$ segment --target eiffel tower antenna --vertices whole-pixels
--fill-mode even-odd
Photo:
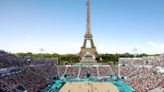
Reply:
[[[84,41],[82,48],[81,46],[80,55],[80,60],[84,59],[82,58],[87,54],[85,53],[89,53],[96,59],[99,57],[95,46],[94,47],[94,42],[93,41],[91,32],[90,19],[90,0],[88,0],[87,5],[87,17],[86,32],[84,38],[85,38]],[[88,41],[90,42],[90,46],[92,47],[87,48],[89,47],[86,47]]]
[[[90,19],[90,0],[88,0],[87,7],[87,27],[86,34],[91,34]]]

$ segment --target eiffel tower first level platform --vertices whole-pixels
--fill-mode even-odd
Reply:
[[[98,54],[95,45],[94,47],[94,43],[92,37],[90,23],[90,0],[88,0],[87,7],[87,22],[86,29],[86,33],[84,37],[84,41],[83,46],[82,46],[79,54],[80,58],[80,62],[90,63],[97,62],[96,60],[99,59],[99,55]],[[88,42],[90,42],[89,47],[87,47]]]

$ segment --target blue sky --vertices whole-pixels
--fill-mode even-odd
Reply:
[[[40,52],[38,48],[43,48],[46,50],[43,52],[54,53],[62,53],[60,54],[69,53],[78,53],[83,43],[84,36],[86,28],[86,4],[87,0],[0,0],[0,49],[15,53],[16,52],[32,52],[36,53]],[[91,0],[91,28],[95,45],[99,53],[126,53],[124,52],[134,53],[133,49],[136,48],[137,49],[136,53],[164,53],[164,0]]]

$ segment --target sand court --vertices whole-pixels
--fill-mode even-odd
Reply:
[[[60,90],[59,92],[119,92],[115,86],[116,85],[111,84],[113,83],[107,82],[67,82]]]

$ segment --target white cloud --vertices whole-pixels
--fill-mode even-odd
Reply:
[[[135,46],[136,48],[137,46],[137,53],[147,53],[151,54],[162,53],[164,52],[164,43],[156,43],[152,41],[149,41],[143,44],[141,44],[141,43]]]
[[[129,45],[124,44],[124,45],[119,44],[115,45],[113,44],[108,46],[104,44],[105,45],[100,44],[102,45],[97,45],[98,52],[101,53],[127,53],[125,52],[132,53],[145,53],[152,54],[156,54],[160,53],[159,54],[164,52],[164,43],[156,43],[152,41],[149,41],[145,43],[140,43]]]
[[[29,35],[26,36],[27,39],[31,39],[33,37]]]
[[[41,47],[45,49],[44,53],[58,53],[60,54],[73,53],[75,54],[80,52],[80,49],[83,44],[83,42],[79,42],[68,41],[64,42],[60,42],[62,43],[54,42],[29,42],[31,43],[25,42],[21,42],[7,43],[3,45],[5,46],[0,46],[0,48],[7,51],[16,52],[28,52],[30,51],[36,53],[40,53],[39,48]],[[97,49],[98,53],[127,53],[125,52],[132,53],[146,53],[150,54],[159,53],[159,54],[164,52],[164,43],[159,43],[151,41],[147,41],[149,42],[142,43],[138,43],[130,45],[128,44],[114,43],[110,44],[106,43],[99,43],[95,44],[95,45]],[[136,50],[136,52],[134,52],[134,47]]]

